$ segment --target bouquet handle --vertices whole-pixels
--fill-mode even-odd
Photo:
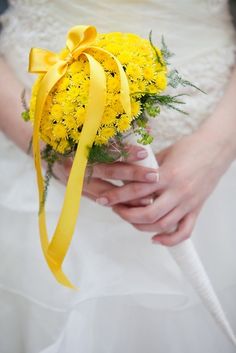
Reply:
[[[236,337],[227,318],[205,270],[195,248],[191,239],[188,239],[175,246],[168,248],[170,254],[190,283],[196,291],[201,299],[202,302],[218,324],[234,345],[236,346]],[[150,145],[140,145],[148,151],[148,157],[141,161],[135,162],[134,164],[146,167],[158,168],[158,164]],[[138,145],[136,136],[132,135],[126,136],[126,143],[134,145]]]

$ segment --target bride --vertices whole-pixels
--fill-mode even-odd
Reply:
[[[144,353],[199,353],[232,353],[236,350],[218,327],[200,302],[197,296],[168,253],[167,248],[191,237],[235,331],[236,327],[235,297],[236,293],[235,239],[236,179],[236,102],[235,35],[226,0],[139,0],[85,1],[12,0],[8,9],[1,17],[0,100],[0,219],[1,225],[0,238],[0,299],[1,303],[0,322],[1,353]],[[131,148],[129,160],[109,166],[97,165],[90,183],[84,183],[84,194],[77,229],[64,268],[72,282],[79,284],[80,290],[76,292],[61,286],[54,280],[43,259],[37,232],[37,200],[33,162],[27,151],[33,128],[20,120],[21,108],[20,96],[23,88],[30,90],[32,77],[26,72],[29,48],[36,46],[56,51],[63,47],[67,30],[76,24],[94,24],[100,32],[117,31],[134,32],[146,38],[152,28],[154,41],[158,43],[162,34],[175,56],[172,60],[173,66],[209,94],[205,95],[188,88],[180,91],[189,95],[186,100],[187,118],[175,111],[163,111],[161,117],[151,125],[156,137],[152,146],[161,167],[156,171],[135,166],[130,162],[144,159],[146,155],[142,148]],[[54,172],[56,179],[51,186],[47,206],[50,231],[55,226],[70,168],[69,161],[63,165],[56,165]],[[104,179],[127,181],[123,187],[116,187]]]

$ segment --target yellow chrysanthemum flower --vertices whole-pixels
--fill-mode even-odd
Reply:
[[[67,97],[67,93],[66,91],[62,91],[58,90],[59,91],[55,91],[55,95],[54,97],[55,103],[61,104],[65,102]]]
[[[130,127],[130,126],[132,119],[130,118],[125,114],[124,114],[118,119],[117,120],[117,124],[116,122],[117,128],[117,130],[122,133],[123,132],[127,131]]]
[[[142,69],[138,64],[134,63],[129,63],[131,64],[127,65],[126,74],[131,77],[131,78],[136,80],[138,79],[142,79],[143,74],[143,70]]]
[[[72,98],[71,100],[70,99],[66,100],[63,104],[63,110],[65,114],[71,114],[74,110],[76,108],[72,101]],[[69,95],[68,98],[70,97]]]
[[[64,122],[63,122],[64,124],[67,128],[68,129],[70,130],[75,129],[78,127],[78,122],[75,116],[71,115],[66,115],[64,118]],[[82,122],[81,126],[83,124]]]
[[[116,131],[114,127],[103,127],[99,129],[98,134],[99,134],[107,141],[115,135]]]
[[[96,135],[94,142],[96,145],[102,145],[107,143],[107,141],[104,137],[100,135]]]
[[[66,90],[68,87],[70,83],[70,81],[69,77],[63,77],[60,81],[60,89],[62,90]]]
[[[67,140],[65,139],[61,139],[59,143],[57,145],[55,142],[53,148],[58,151],[58,152],[62,154],[66,152],[68,149],[69,151],[70,146]]]
[[[52,118],[56,120],[60,120],[63,114],[63,110],[61,105],[59,104],[55,104],[53,105],[52,106],[50,112],[51,112]]]
[[[104,114],[102,120],[102,124],[107,125],[114,124],[115,120],[116,122],[117,110],[114,109],[110,107],[106,107],[108,108],[104,111]]]
[[[109,76],[107,82],[107,86],[108,90],[114,94],[114,90],[115,91],[119,92],[118,91],[120,87],[120,85],[119,80],[118,80],[116,75],[115,74],[113,78],[113,76]]]
[[[162,91],[166,89],[167,85],[167,79],[166,72],[164,71],[160,71],[162,72],[158,72],[156,79],[156,84],[159,90]]]
[[[138,101],[132,101],[131,103],[131,107],[132,115],[133,117],[137,117],[140,114],[141,110],[141,103]]]
[[[67,131],[65,126],[61,124],[55,124],[53,127],[53,134],[57,140],[64,139],[67,137]]]
[[[147,66],[143,69],[143,73],[145,80],[150,81],[151,79],[152,81],[155,76],[156,72],[155,73],[155,68],[151,66],[147,67]]]
[[[85,120],[86,114],[86,110],[84,108],[80,108],[76,111],[75,116],[75,117],[78,127],[82,126]]]

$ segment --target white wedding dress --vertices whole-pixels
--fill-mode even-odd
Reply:
[[[236,350],[215,323],[173,260],[165,247],[151,244],[150,234],[138,232],[107,209],[83,198],[77,229],[64,268],[70,279],[81,288],[78,292],[72,291],[59,285],[54,279],[43,258],[39,240],[37,220],[37,198],[35,174],[32,161],[1,134],[0,142],[0,353],[194,353],[232,353]],[[94,24],[100,32],[115,31],[134,32],[146,37],[152,28],[154,42],[158,44],[163,34],[170,49],[177,54],[171,62],[181,73],[209,94],[205,95],[191,89],[180,89],[190,95],[186,100],[187,117],[173,111],[163,111],[161,117],[152,124],[155,132],[154,150],[159,151],[195,129],[208,118],[223,95],[235,61],[235,35],[228,9],[227,1],[223,0],[80,0],[12,0],[10,7],[1,19],[3,29],[0,36],[1,52],[20,80],[29,89],[33,78],[27,72],[28,51],[32,47],[42,47],[56,51],[63,47],[67,30],[76,24]],[[192,238],[232,326],[236,332],[236,263],[235,259],[236,239],[236,163],[233,163],[205,205],[194,231]],[[53,181],[47,205],[48,220],[51,231],[55,225],[62,200],[64,188]]]

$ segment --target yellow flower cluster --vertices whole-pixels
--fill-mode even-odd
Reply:
[[[122,65],[128,78],[131,96],[132,119],[126,115],[120,102],[119,93],[119,77],[117,67],[115,61],[106,54],[91,48],[88,51],[95,59],[101,63],[106,73],[107,85],[107,96],[105,109],[101,124],[95,140],[95,144],[100,145],[105,144],[118,133],[122,133],[128,130],[131,126],[132,120],[140,115],[142,108],[140,100],[142,95],[133,95],[138,92],[160,93],[165,89],[167,84],[166,71],[166,66],[163,60],[160,49],[156,48],[160,60],[158,62],[156,54],[149,41],[134,34],[115,32],[113,33],[103,34],[99,34],[94,45],[102,48],[116,56]],[[89,64],[84,55],[81,55],[78,60],[70,64],[66,73],[55,86],[48,97],[44,109],[40,129],[42,139],[60,153],[64,153],[70,150],[71,147],[79,142],[81,130],[85,119],[88,99],[90,76]],[[34,121],[35,104],[40,82],[43,76],[40,74],[33,87],[30,105],[30,118]],[[61,58],[67,57],[69,51],[65,48],[60,54]]]

